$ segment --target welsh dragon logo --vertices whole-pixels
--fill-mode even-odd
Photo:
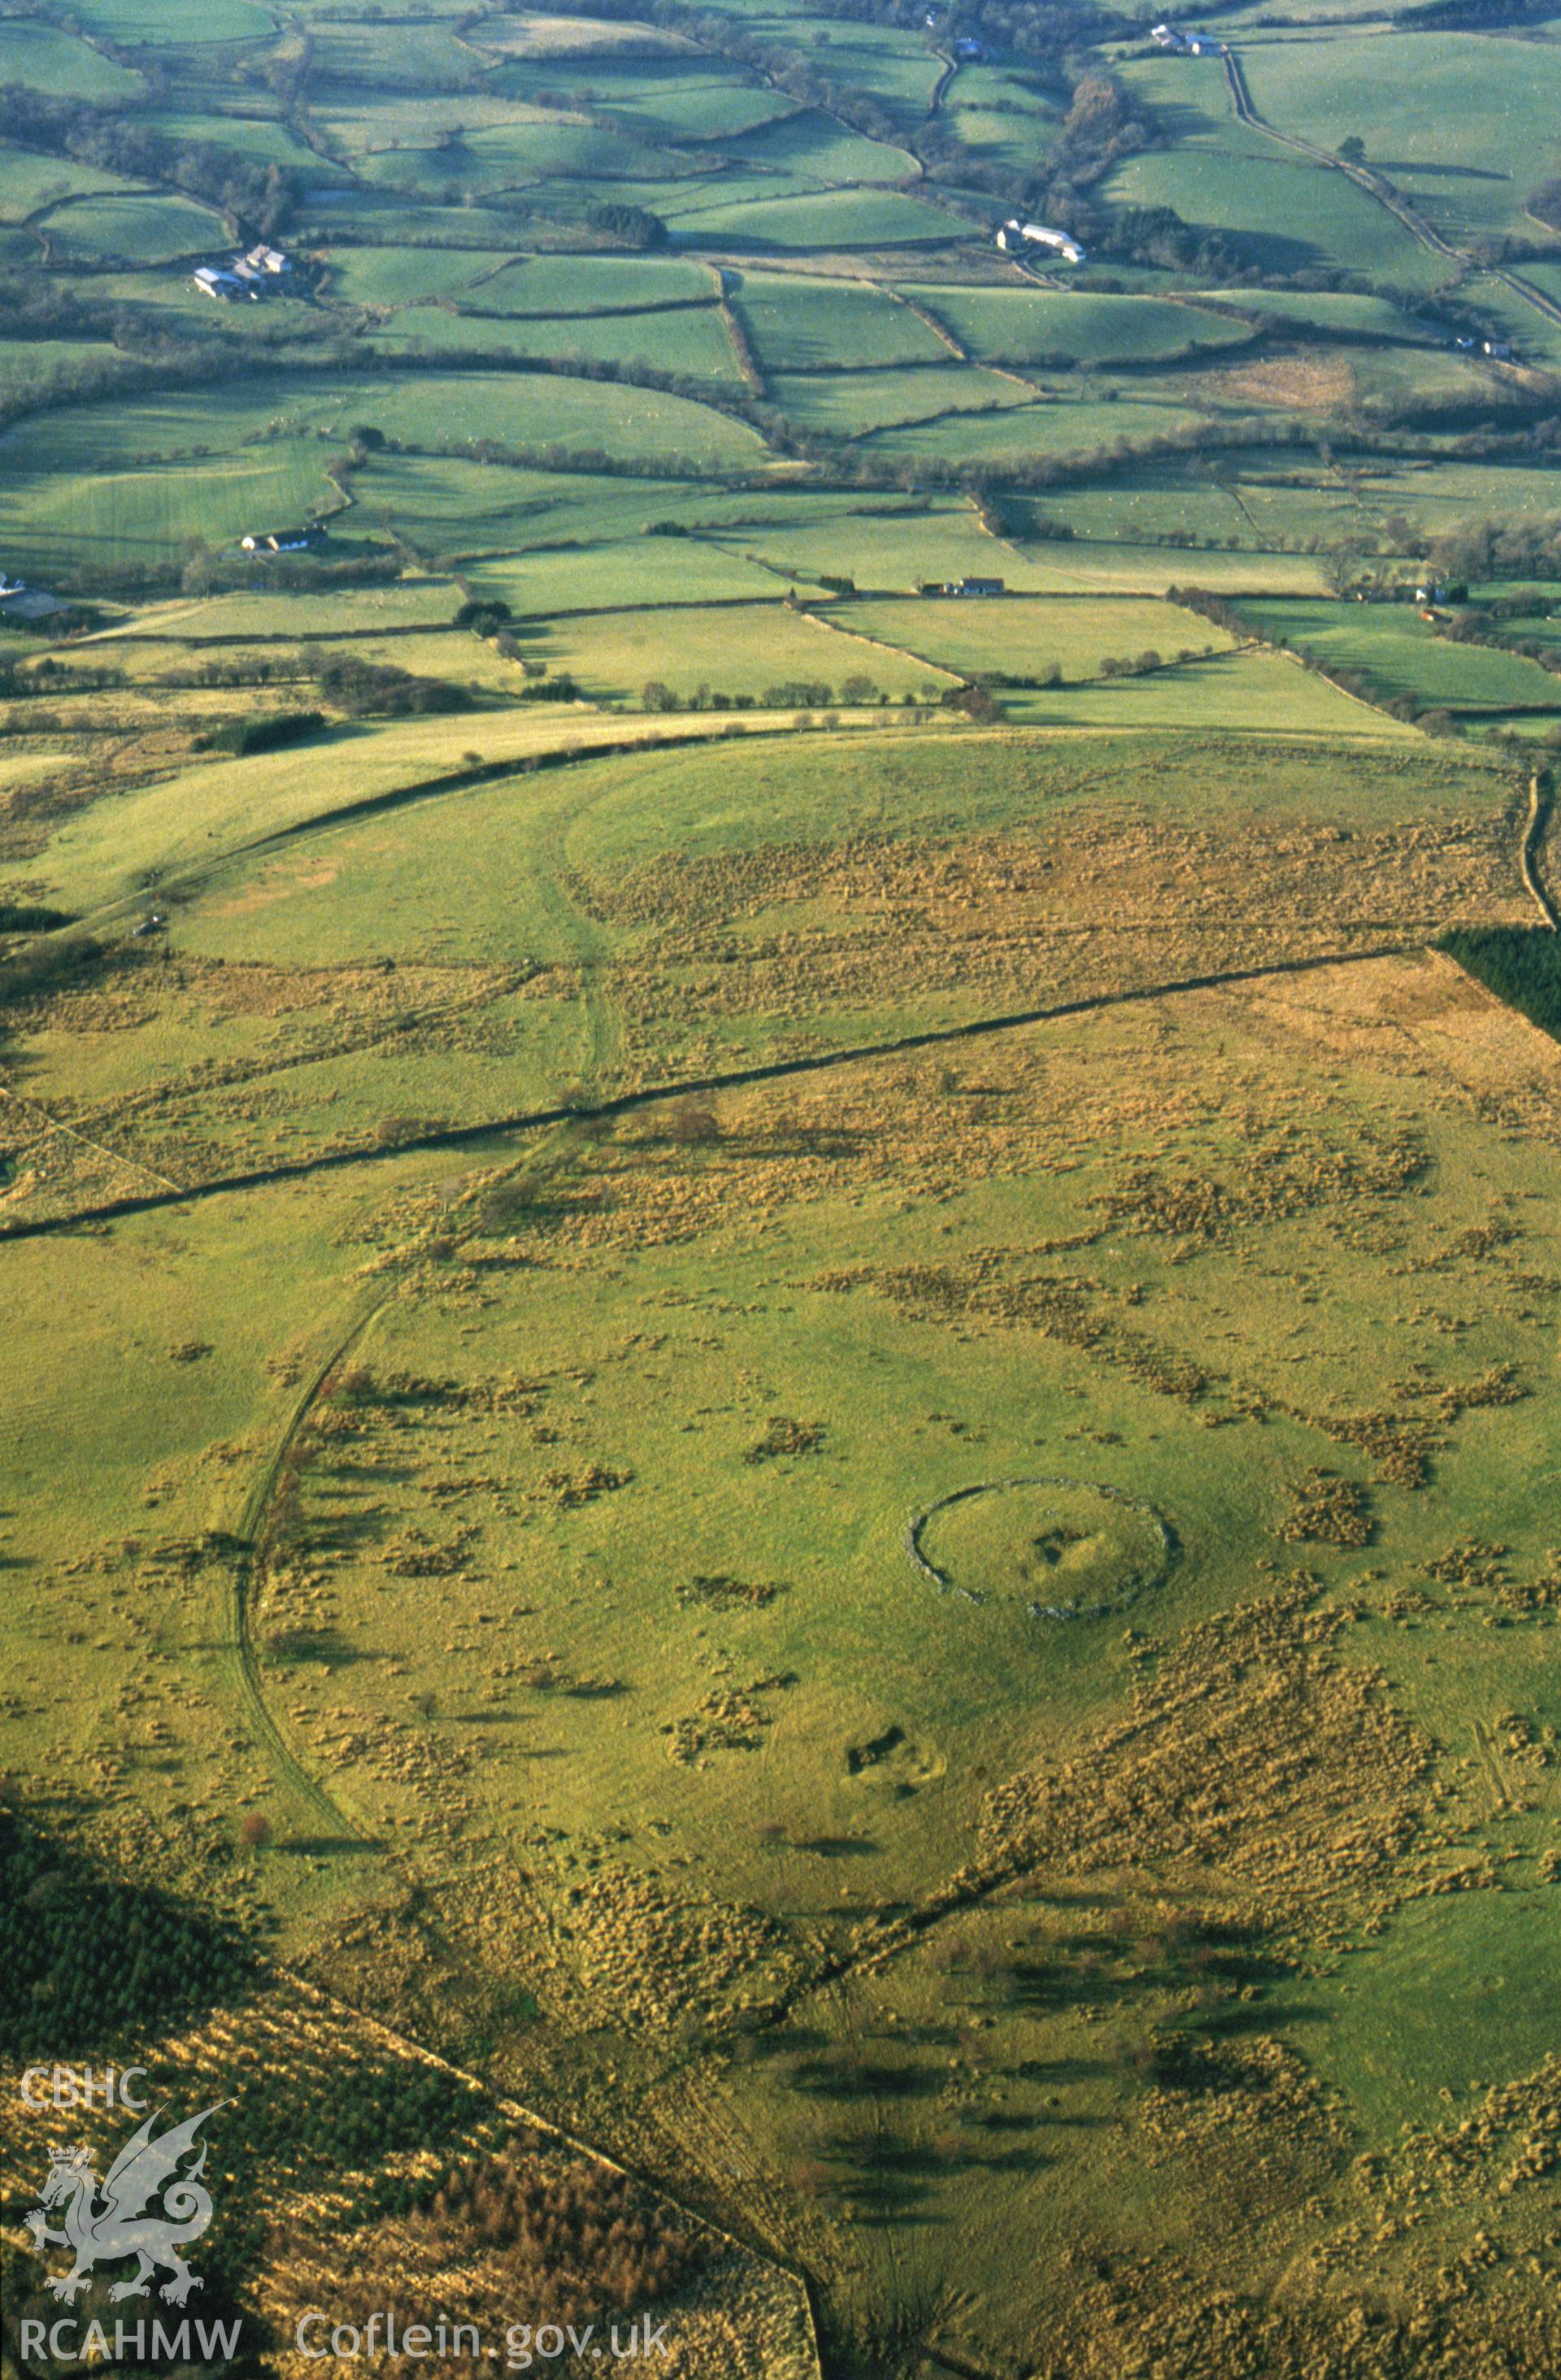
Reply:
[[[178,2252],[202,2235],[212,2220],[212,2202],[200,2179],[205,2168],[209,2143],[200,2142],[198,2158],[181,2176],[180,2161],[196,2148],[199,2126],[226,2102],[216,2103],[181,2124],[153,2136],[157,2117],[149,2118],[118,2154],[101,2185],[85,2146],[54,2152],[40,2205],[25,2217],[37,2252],[52,2245],[68,2246],[76,2259],[71,2272],[46,2283],[55,2297],[69,2303],[87,2287],[93,2265],[136,2256],[137,2273],[109,2289],[111,2301],[149,2295],[151,2275],[160,2267],[171,2274],[159,2294],[175,2305],[184,2304],[191,2289],[204,2286]],[[50,2228],[46,2211],[64,2205],[63,2228]]]

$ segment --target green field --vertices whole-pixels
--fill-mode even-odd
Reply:
[[[865,282],[848,282],[818,276],[785,275],[746,272],[736,277],[732,298],[764,370],[780,372],[829,370],[848,357],[854,370],[948,361],[951,350],[924,321],[883,288]]]
[[[562,257],[538,255],[514,261],[480,282],[480,302],[483,310],[548,319],[617,312],[624,310],[706,302],[713,294],[709,271],[692,263],[658,257]]]
[[[1501,710],[1524,707],[1561,712],[1561,684],[1533,662],[1482,645],[1458,645],[1438,637],[1410,604],[1371,606],[1325,602],[1255,604],[1248,601],[1240,609],[1262,635],[1280,638],[1326,664],[1362,673],[1384,695],[1411,695],[1429,705]]]
[[[472,573],[475,585],[504,594],[522,613],[547,618],[564,612],[753,599],[778,604],[784,590],[775,575],[747,554],[703,538],[673,540],[641,537],[626,541],[557,552],[540,550],[487,562]]]
[[[833,374],[816,370],[805,375],[770,374],[772,400],[793,420],[841,438],[866,437],[887,427],[940,421],[948,415],[1023,407],[1034,392],[999,373],[963,366],[946,355],[938,365]]]
[[[1056,94],[1046,91],[1035,73],[1016,73],[984,64],[962,64],[947,95],[962,147],[981,165],[999,164],[1020,174],[1033,170],[1037,155],[1052,149],[1057,121]]]
[[[326,169],[289,127],[267,115],[230,115],[192,107],[159,109],[154,120],[157,130],[175,140],[207,142],[251,160],[323,174]]]
[[[969,674],[1005,672],[1021,678],[1034,677],[1056,666],[1066,679],[1098,677],[1103,658],[1130,659],[1154,649],[1170,662],[1181,650],[1228,651],[1235,639],[1173,605],[1107,598],[1010,598],[985,601],[923,599],[913,603],[855,603],[839,616],[852,626]]]
[[[955,228],[948,215],[926,201],[896,192],[846,188],[835,192],[768,199],[757,194],[726,204],[712,191],[677,215],[679,236],[685,245],[738,251],[897,247],[947,241]]]
[[[185,260],[200,261],[221,246],[224,226],[212,212],[179,198],[151,195],[88,195],[69,200],[53,212],[49,225],[50,240],[68,258],[89,258],[151,264]]]
[[[127,44],[177,45],[250,42],[271,36],[275,31],[275,18],[252,0],[88,0],[77,13],[84,30],[95,38]]]
[[[599,543],[635,538],[659,519],[696,517],[711,502],[700,486],[571,471],[552,472],[442,457],[399,455],[376,459],[356,480],[366,516],[370,522],[383,515],[416,545],[475,554],[536,547],[587,552]],[[668,568],[664,552],[659,564],[653,555],[647,567]]]
[[[67,200],[124,191],[129,187],[123,178],[75,162],[44,156],[7,143],[0,153],[0,185],[3,188],[4,221],[18,222]]]
[[[1359,294],[1243,288],[1239,292],[1209,291],[1209,298],[1222,308],[1234,307],[1265,320],[1277,320],[1364,339],[1381,336],[1425,344],[1434,334],[1423,320],[1384,298]]]
[[[566,670],[595,698],[638,706],[646,682],[659,680],[685,703],[701,687],[757,700],[771,687],[787,683],[821,688],[809,698],[821,706],[853,699],[839,691],[850,679],[867,678],[872,688],[857,690],[857,707],[877,703],[880,692],[898,698],[927,690],[935,698],[951,681],[945,671],[898,651],[884,651],[831,630],[828,618],[807,619],[756,599],[732,610],[701,610],[681,582],[678,607],[550,619],[527,647],[556,671]],[[483,585],[510,585],[532,601],[560,589],[520,570],[512,575],[486,573]],[[854,629],[854,617],[839,625]]]
[[[1435,260],[1360,186],[1322,164],[1266,152],[1259,156],[1192,148],[1135,157],[1114,174],[1110,194],[1121,203],[1148,207],[1167,204],[1201,228],[1228,235],[1252,266],[1276,273],[1341,270],[1385,289],[1421,292],[1435,287],[1444,275]]]
[[[970,423],[936,419],[872,434],[874,449],[887,455],[915,453],[950,457],[1012,457],[1021,465],[1041,455],[1085,455],[1109,449],[1118,440],[1148,442],[1193,431],[1199,417],[1187,403],[1140,401],[1131,395],[1104,404],[1088,395],[1061,397],[1050,402],[1025,404],[1025,385],[1011,382],[1014,408],[986,411]]]
[[[1356,35],[1349,42],[1351,80],[1341,83],[1337,48],[1325,39],[1253,45],[1243,52],[1254,103],[1272,121],[1330,150],[1362,125],[1356,77],[1372,96],[1364,125],[1368,160],[1421,209],[1445,236],[1456,241],[1491,237],[1514,228],[1531,187],[1531,162],[1543,180],[1561,160],[1556,123],[1561,107],[1561,71],[1544,50],[1516,42],[1484,43],[1469,33],[1418,34],[1411,76],[1404,78],[1390,36]]]
[[[647,137],[664,141],[709,144],[724,151],[732,140],[793,112],[784,95],[704,70],[697,59],[655,65],[632,57],[604,73],[602,61],[592,59],[586,89],[594,103],[610,110],[613,118]]]
[[[950,331],[970,354],[985,361],[1045,363],[1053,359],[1107,364],[1149,362],[1225,346],[1240,346],[1247,335],[1243,326],[1190,306],[1157,299],[1006,288],[963,289],[907,286],[906,292]]]
[[[0,488],[0,537],[30,557],[32,568],[69,574],[97,566],[150,562],[179,552],[192,534],[215,544],[236,539],[259,521],[301,519],[329,507],[334,492],[323,474],[324,451],[313,444],[282,443],[226,454],[202,470],[199,490],[191,491],[189,464],[184,460],[116,468],[105,458],[79,485],[51,475],[46,467],[16,463],[26,431],[15,431],[6,442],[18,475]]]
[[[388,51],[381,33],[369,21],[320,21],[311,29],[321,79],[327,95],[336,88],[345,92],[382,90],[393,91],[463,91],[476,84],[478,63],[456,40],[452,31],[426,18],[407,23]]]
[[[623,315],[576,315],[539,320],[425,306],[400,310],[376,337],[380,352],[475,357],[486,360],[563,359],[682,374],[699,380],[739,383],[741,376],[727,332],[714,307],[684,307]],[[487,294],[480,289],[466,294],[474,302]]]
[[[0,23],[0,72],[6,79],[47,93],[106,103],[132,97],[142,89],[141,79],[136,72],[118,65],[66,30],[45,21],[25,18],[10,18]]]
[[[685,457],[696,467],[751,467],[762,460],[765,449],[757,433],[740,421],[662,392],[540,373],[491,378],[477,373],[446,379],[422,375],[408,385],[384,383],[372,394],[369,409],[378,426],[403,443],[447,452],[485,440],[525,448],[604,449],[627,460]]]
[[[721,145],[745,166],[789,174],[826,186],[847,185],[898,184],[914,176],[914,161],[906,151],[849,134],[840,124],[817,112],[805,112],[781,118]]]
[[[489,293],[498,285],[495,277],[510,269],[504,253],[394,247],[382,249],[342,249],[331,258],[331,293],[344,303],[383,308],[415,307],[430,298],[456,296],[479,282],[485,306],[498,303]]]

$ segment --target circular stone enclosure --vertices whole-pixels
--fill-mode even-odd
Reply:
[[[1120,1611],[1164,1579],[1174,1558],[1175,1539],[1155,1507],[1109,1486],[1059,1476],[1045,1475],[983,1483],[954,1491],[930,1507],[912,1524],[906,1548],[920,1571],[947,1591],[977,1602],[1019,1602],[1039,1619],[1085,1619]]]

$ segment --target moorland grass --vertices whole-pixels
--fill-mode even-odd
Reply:
[[[1384,1398],[1427,1351],[1392,1263],[1361,1257],[1357,1200],[1232,1222],[1192,1259],[1159,1229],[1095,1236],[1083,1269],[1105,1313],[1131,1290],[1136,1330],[1266,1390],[1288,1409],[1206,1429],[1216,1390],[1187,1401],[1033,1323],[893,1293],[895,1281],[962,1281],[969,1253],[1067,1241],[1148,1155],[1200,1180],[1240,1184],[1254,1130],[1295,1146],[1295,1041],[1283,1011],[1205,1002],[1168,1017],[1043,1028],[941,1070],[923,1063],[724,1101],[705,1142],[662,1139],[653,1116],[571,1148],[548,1176],[487,1184],[465,1218],[483,1289],[479,1351],[442,1296],[395,1297],[374,1322],[334,1413],[351,1435],[310,1438],[301,1469],[296,1549],[332,1548],[330,1617],[343,1658],[319,1674],[275,1651],[310,1591],[281,1563],[254,1609],[260,1679],[300,1755],[361,1827],[433,1846],[443,1803],[434,1776],[414,1791],[339,1752],[334,1730],[400,1727],[416,1693],[430,1755],[493,1713],[482,1811],[502,1840],[624,1826],[670,1845],[703,1847],[707,1890],[845,1937],[882,1901],[915,1901],[966,1859],[992,1778],[1058,1769],[1132,1709],[1135,1659],[1119,1624],[1045,1623],[1007,1596],[976,1606],[937,1591],[904,1558],[906,1518],[943,1493],[1043,1467],[1120,1488],[1171,1516],[1181,1559],[1134,1620],[1166,1643],[1252,1598],[1254,1547],[1281,1558],[1289,1481],[1311,1463],[1368,1470],[1306,1416]],[[332,1292],[343,1245],[379,1252],[457,1204],[472,1169],[401,1159],[369,1191],[344,1182],[261,1212],[220,1204],[86,1245],[93,1318],[26,1386],[27,1552],[122,1536],[125,1504],[152,1492],[159,1532],[236,1503],[243,1480],[204,1462],[210,1428],[273,1443],[297,1380],[376,1301],[373,1281]],[[1190,1967],[1136,1902],[1129,1939],[1107,1922],[1131,1898],[1085,1871],[1043,1902],[975,1909],[881,1979],[880,2120],[932,2212],[938,2270],[1002,2277],[1033,2175],[1006,2156],[950,2163],[926,2129],[950,2023],[979,2031],[998,2069],[1043,2075],[1048,2199],[1074,2224],[1112,2205],[1171,2241],[1196,2221],[1199,2186],[1176,2164],[1141,2204],[1131,2189],[1135,2059],[1183,2015]],[[1314,1977],[1293,2018],[1287,1988],[1266,1996],[1264,2018],[1359,2099],[1369,2137],[1386,2130],[1399,2070],[1418,2058],[1422,2091],[1487,2081],[1543,2046],[1541,1927],[1524,1899],[1488,1892],[1420,1900],[1349,1958],[1350,1997]],[[1438,1102],[1435,1086],[1325,1050],[1304,1062],[1309,1153],[1405,1131],[1435,1150],[1426,1196],[1386,1201],[1414,1253],[1431,1256],[1480,1224],[1497,1127]],[[1494,1507],[1518,1562],[1543,1560],[1543,1516],[1490,1479],[1477,1414],[1452,1424],[1430,1486],[1371,1489],[1395,1571],[1431,1561]],[[823,2017],[756,2068],[743,2107],[772,2155],[853,2173],[852,2078]],[[224,1680],[222,1580],[199,1572],[163,1618],[163,1648],[186,1686],[174,1726],[179,1780],[147,1776],[143,1792],[207,1805],[232,1787],[212,1707]],[[1531,1630],[1486,1631],[1438,1605],[1437,1648],[1507,1702],[1546,1712]],[[1386,1662],[1409,1718],[1440,1728],[1447,1693],[1375,1594],[1339,1647],[1344,1664]],[[469,1482],[459,1507],[482,1556],[424,1576],[410,1557],[457,1536],[404,1427],[407,1411],[439,1425],[437,1478]],[[646,1962],[622,1980],[595,1960],[598,1883],[575,1900],[575,1968],[608,2008],[640,2007]],[[1514,1324],[1503,1310],[1432,1350],[1434,1385],[1511,1356]],[[284,1941],[357,1888],[340,1870],[277,1875]],[[189,1305],[163,1301],[153,1338],[125,1247],[155,1259],[177,1232]],[[1226,1908],[1224,1865],[1270,1816],[1236,1800],[1197,1881],[1199,1912]],[[18,1313],[57,1317],[65,1241],[23,1255]],[[1308,1555],[1324,1608],[1361,1601],[1358,1559],[1323,1547]],[[1023,1145],[988,1179],[950,1160],[1008,1119]],[[1156,1827],[1164,1781],[1154,1763],[1101,1776]],[[1461,1999],[1457,2050],[1435,2010],[1471,1959],[1483,1983]],[[496,1412],[480,1390],[514,1374],[529,1383],[524,1410]],[[1042,2276],[1001,2294],[1001,2324],[1026,2325]],[[302,1832],[286,1787],[248,1761],[271,1810]],[[1123,1075],[1152,1063],[1156,1098],[1124,1111]],[[203,1365],[163,1368],[182,1330],[212,1347]],[[95,1624],[110,1587],[89,1571],[75,1610]],[[1203,1690],[1229,1694],[1216,1633],[1204,1652]],[[149,1387],[133,1429],[117,1411],[127,1373]],[[538,1880],[560,1902],[575,1879],[567,1863]],[[1502,1838],[1525,1853],[1543,1838],[1531,1820]],[[808,1442],[774,1454],[779,1414]],[[571,1504],[557,1481],[611,1480]],[[1520,1189],[1541,1178],[1528,1151],[1508,1177]]]
[[[1321,601],[1331,547],[1359,532],[1391,571],[1470,516],[1550,513],[1540,382],[1463,360],[1418,301],[1450,271],[1361,186],[1236,124],[1219,61],[1095,52],[1127,99],[1096,181],[1069,58],[946,60],[947,32],[720,0],[697,31],[427,6],[396,23],[309,0],[281,41],[250,0],[85,0],[88,43],[30,18],[0,25],[0,77],[92,102],[157,81],[147,128],[213,142],[143,200],[41,153],[11,152],[1,260],[28,300],[5,345],[6,405],[155,369],[156,384],[16,420],[0,440],[0,560],[46,582],[95,572],[107,627],[76,644],[0,638],[31,686],[0,703],[0,1232],[152,1195],[173,1206],[0,1246],[15,1389],[0,1413],[0,1561],[15,1770],[134,1861],[257,1914],[326,1987],[641,2161],[668,2138],[698,2203],[786,2240],[809,2271],[831,2368],[1021,2370],[1060,2337],[1081,2369],[1345,2370],[1426,2338],[1461,2368],[1555,2366],[1531,2318],[1553,2243],[1528,2164],[1554,2127],[1547,2085],[1483,2106],[1544,2054],[1544,1852],[1554,1830],[1554,1203],[1543,1041],[1512,1010],[1542,977],[1517,864],[1528,761],[1395,723],[1272,650],[1171,657],[1226,637],[1159,600],[1172,582],[1252,595],[1254,624],[1361,648],[1373,683],[1508,720],[1540,672],[1389,612]],[[1331,27],[1229,25],[1276,123],[1347,133],[1457,237],[1508,229],[1545,163],[1543,42]],[[190,546],[331,509],[336,553],[411,562],[400,583],[174,597]],[[317,707],[321,662],[345,655],[478,688],[462,716],[340,721],[288,754],[201,755],[242,722]],[[1098,207],[1168,201],[1064,289],[1021,281],[990,230],[1055,165]],[[296,299],[222,310],[191,290],[179,242],[220,199],[300,258]],[[598,374],[635,360],[735,385],[718,281],[762,380],[812,441]],[[802,730],[851,676],[921,693],[1057,662],[1070,684],[998,689],[1002,724],[893,703]],[[1542,366],[1555,334],[1518,294],[1471,270],[1458,301]],[[790,681],[785,710],[642,716],[645,679],[756,698]],[[974,504],[929,483],[1008,453],[1068,467]],[[285,214],[255,169],[292,152],[283,115],[324,148]],[[989,1858],[1014,1879],[946,1918],[926,1903]],[[1082,1581],[1138,1593],[1098,1622],[1049,1618]],[[1021,601],[919,601],[922,580],[999,576]],[[507,603],[516,653],[453,624],[468,597]],[[1155,1578],[1120,1515],[1154,1508],[1177,1555]],[[948,1497],[930,1541],[950,1591],[908,1559],[911,1522]],[[1476,925],[1469,956],[1361,956]],[[1481,2119],[1439,2162],[1399,2127]],[[704,1079],[780,1061],[803,1069],[720,1093]],[[20,225],[59,177],[49,247]],[[999,1027],[893,1057],[895,1036]],[[530,702],[573,672],[593,703]],[[1134,461],[1168,428],[1200,451]],[[520,368],[573,350],[591,377]],[[1083,678],[1152,647],[1162,667]]]

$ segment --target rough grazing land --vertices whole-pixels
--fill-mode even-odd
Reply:
[[[25,1],[0,29],[0,2033],[7,2066],[140,2064],[171,2119],[214,2107],[199,2315],[245,2325],[224,2371],[304,2380],[300,2316],[659,2330],[684,2380],[1555,2380],[1561,2077],[1555,2036],[1561,1082],[1551,761],[1561,738],[1561,151],[1545,31],[1432,9],[1266,28],[1234,10],[1201,56],[1076,6],[732,6],[630,15],[90,0],[69,16]],[[104,2174],[125,2131],[101,2107],[26,2112],[4,2153],[7,2357],[46,2380],[16,2325],[59,2314],[60,2250],[21,2225],[67,2134]],[[1010,217],[1067,232],[1078,253],[995,240]],[[110,2263],[73,2312],[114,2321]]]

